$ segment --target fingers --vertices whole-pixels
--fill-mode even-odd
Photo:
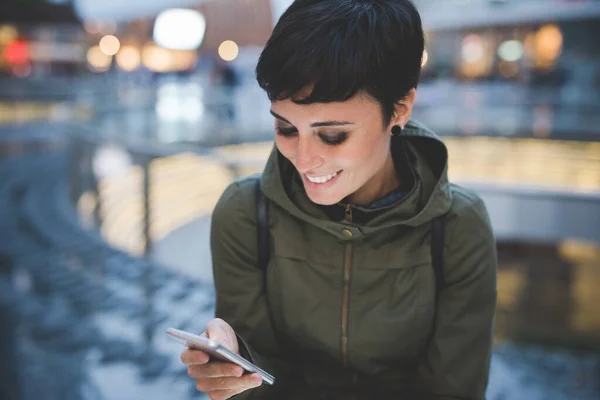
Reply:
[[[210,363],[202,365],[191,365],[188,369],[188,375],[195,379],[209,378],[232,377],[241,377],[243,373],[243,369],[240,367],[234,364],[214,361]]]
[[[210,361],[210,356],[200,350],[188,349],[181,354],[181,361],[188,366],[188,375],[196,380],[196,386],[199,391],[207,393],[211,400],[224,400],[250,389],[258,387],[262,384],[262,378],[257,374],[243,374],[244,370],[237,365],[231,363],[216,361]],[[230,350],[239,355],[239,346],[236,334],[232,327],[221,319],[216,318],[210,321],[207,325],[206,331],[200,336],[207,337],[221,344]]]
[[[201,351],[197,350],[187,349],[181,355],[181,361],[186,365],[203,365],[209,362],[209,356],[205,353]]]
[[[251,388],[238,388],[236,389],[222,390],[218,390],[207,393],[210,399],[213,400],[224,400],[234,396],[247,390]],[[261,385],[258,382],[257,386],[253,386],[252,388],[259,386]],[[259,380],[262,382],[262,379]],[[260,378],[260,376],[257,377]]]
[[[230,398],[241,392],[237,392],[233,390],[225,390],[223,391],[215,391],[208,393],[207,394],[210,400],[225,400]]]
[[[250,389],[258,387],[262,384],[262,378],[257,374],[251,374],[238,377],[212,378],[198,379],[196,382],[196,387],[199,391],[207,393],[212,398],[213,394],[217,396],[228,396],[230,397],[234,395]],[[221,393],[214,393],[216,392],[223,392]],[[221,397],[224,398],[229,398],[227,397]]]

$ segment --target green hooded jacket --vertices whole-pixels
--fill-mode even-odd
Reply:
[[[400,137],[392,139],[392,153],[401,177],[411,177],[409,192],[393,204],[374,209],[346,205],[320,206],[309,201],[294,166],[274,148],[261,177],[249,177],[233,183],[222,195],[212,216],[211,247],[217,298],[216,316],[228,322],[238,334],[242,354],[277,378],[274,386],[264,385],[237,395],[235,399],[463,399],[474,400],[485,399],[491,354],[493,324],[496,302],[496,278],[497,262],[494,236],[484,203],[475,193],[447,181],[447,148],[437,136],[419,123],[410,121]],[[257,264],[256,205],[256,179],[261,179],[261,188],[270,205],[269,220],[271,255],[266,271]],[[443,216],[445,231],[444,256],[444,284],[440,291],[436,308],[436,284],[430,249],[432,219]]]

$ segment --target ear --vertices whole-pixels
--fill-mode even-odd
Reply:
[[[405,127],[409,120],[411,116],[413,107],[416,97],[416,89],[413,87],[405,98],[395,105],[394,114],[390,126],[401,125],[399,126]]]

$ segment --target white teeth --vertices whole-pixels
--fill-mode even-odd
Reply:
[[[325,183],[334,178],[337,174],[337,172],[334,173],[326,176],[316,177],[311,177],[307,175],[306,176],[309,181],[313,183]]]

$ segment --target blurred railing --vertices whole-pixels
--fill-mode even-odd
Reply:
[[[222,192],[236,178],[260,171],[262,164],[255,160],[242,161],[232,159],[231,152],[222,147],[202,147],[194,145],[123,145],[74,134],[71,138],[71,199],[77,204],[84,221],[88,226],[100,229],[105,237],[111,244],[135,254],[149,256],[152,252],[152,243],[161,239],[174,230],[196,219],[210,214]],[[261,153],[270,145],[259,143]]]
[[[79,207],[84,215],[93,216],[107,239],[117,246],[139,254],[149,251],[151,240],[158,240],[177,228],[196,219],[210,214],[219,196],[228,184],[238,177],[260,171],[272,144],[267,142],[250,145],[237,145],[213,148],[181,147],[169,154],[133,149],[126,150],[133,160],[133,165],[120,175],[107,176],[93,185],[86,185],[75,191],[75,198],[79,198]],[[596,243],[600,242],[600,194],[596,192],[558,190],[519,184],[515,182],[504,184],[464,179],[463,184],[477,191],[486,202],[498,240],[517,240],[553,243],[568,239],[578,239]],[[88,144],[86,149],[79,156],[79,165],[90,165],[103,147]],[[253,151],[254,155],[232,161],[239,153]],[[144,232],[144,237],[136,239],[136,232]]]

